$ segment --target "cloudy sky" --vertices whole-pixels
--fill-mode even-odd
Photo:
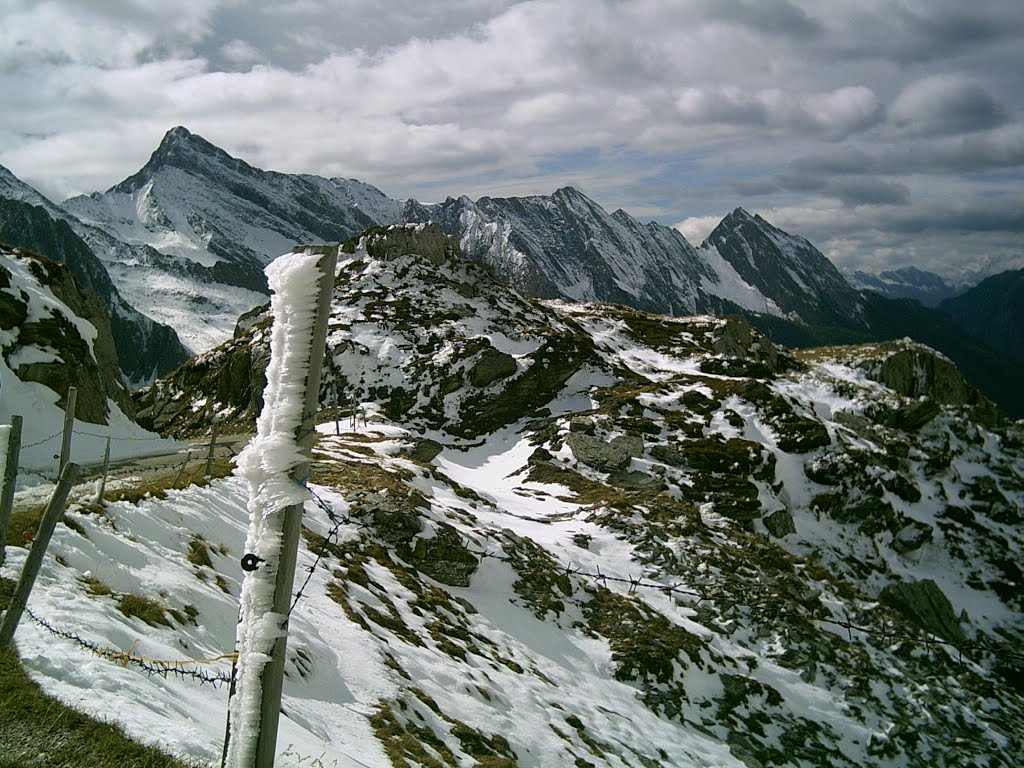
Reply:
[[[362,179],[393,197],[436,201],[457,194],[502,196],[545,193],[573,184],[605,206],[678,227],[697,245],[724,214],[739,205],[811,240],[839,265],[873,270],[913,265],[951,275],[967,270],[1024,266],[1024,6],[1021,0],[447,0],[297,0],[286,2],[227,0],[4,0],[0,13],[0,163],[53,199],[109,187],[140,168],[168,129],[179,124],[259,168]]]

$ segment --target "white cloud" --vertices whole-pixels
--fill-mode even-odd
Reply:
[[[541,192],[575,182],[601,193],[600,201],[676,222],[697,243],[726,210],[755,201],[782,211],[817,211],[776,224],[816,239],[861,242],[850,222],[899,239],[915,219],[879,216],[882,209],[933,207],[948,175],[1017,168],[1024,162],[1024,97],[1007,72],[1024,70],[1024,36],[1014,18],[1014,1],[974,0],[971,14],[915,2],[747,2],[635,0],[450,0],[446,2],[348,0],[223,2],[137,0],[10,2],[0,8],[0,161],[54,197],[110,186],[141,167],[168,127],[180,124],[261,168],[363,178],[396,197]],[[969,190],[981,200],[1020,184],[1019,176],[992,174]]]
[[[723,217],[722,215],[709,215],[711,216],[690,217],[682,221],[676,223],[674,226],[690,243],[696,247],[700,245],[710,234],[719,223]]]
[[[263,57],[259,50],[252,45],[243,40],[235,38],[224,45],[220,47],[220,52],[223,57],[229,61],[238,64],[248,64],[260,61]]]

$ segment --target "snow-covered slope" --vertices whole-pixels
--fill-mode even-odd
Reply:
[[[1024,495],[1024,434],[967,385],[951,363],[928,348],[907,341],[786,353],[741,322],[705,316],[672,318],[609,305],[525,300],[457,256],[457,247],[430,228],[375,230],[340,256],[312,484],[324,506],[310,501],[299,574],[310,574],[292,616],[281,748],[341,765],[594,765],[1017,766],[1024,752],[1023,606],[1020,592]],[[233,642],[235,604],[214,582],[237,594],[244,513],[238,479],[160,500],[110,506],[107,518],[70,513],[87,535],[62,530],[41,578],[40,613],[62,626],[88,627],[89,637],[155,658],[217,656]],[[224,692],[95,662],[30,622],[18,637],[28,667],[48,688],[123,721],[135,735],[212,762],[219,753]],[[188,431],[206,429],[205,413],[245,422],[259,406],[261,382],[249,373],[267,347],[268,319],[256,319],[238,339],[193,361],[142,399],[150,419]],[[149,628],[115,611],[118,592],[156,595],[186,620]],[[97,563],[114,596],[94,595],[72,577]],[[201,566],[187,556],[199,534],[214,554]]]
[[[107,306],[119,364],[127,379],[133,383],[147,383],[157,376],[168,372],[185,360],[187,354],[173,330],[143,314],[125,300],[112,281],[106,269],[82,236],[102,245],[105,253],[117,247],[109,237],[84,225],[46,199],[0,165],[0,241],[35,251],[64,264],[82,285],[98,294]],[[145,296],[141,296],[139,306],[146,307]]]
[[[193,352],[204,350],[228,338],[238,316],[264,300],[266,285],[261,269],[273,258],[299,242],[341,241],[372,225],[400,220],[402,206],[370,185],[351,180],[265,172],[235,158],[181,127],[170,130],[142,170],[105,192],[68,199],[60,207],[128,247],[87,239],[107,265],[113,279],[129,300],[144,301],[152,316],[175,327]],[[196,327],[194,317],[201,316],[206,322]]]
[[[438,205],[424,206],[412,201],[406,207],[406,218],[415,221],[439,221],[447,232],[458,237],[465,255],[489,266],[506,283],[528,294],[579,301],[609,301],[672,315],[709,311],[721,312],[741,309],[779,314],[779,307],[742,279],[729,264],[718,258],[702,258],[678,231],[655,223],[643,224],[622,210],[610,214],[576,189],[567,186],[548,196],[513,198],[450,199]]]
[[[8,425],[13,414],[23,417],[20,459],[23,483],[32,480],[26,472],[55,472],[54,455],[60,452],[66,394],[71,385],[78,390],[75,431],[70,459],[77,462],[101,461],[106,436],[113,436],[112,455],[117,458],[168,446],[167,441],[138,427],[130,418],[135,411],[116,365],[109,323],[97,295],[82,290],[63,266],[21,250],[0,246],[0,425]]]

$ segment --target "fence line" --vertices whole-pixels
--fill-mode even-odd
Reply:
[[[696,585],[679,582],[666,584],[631,575],[624,577],[603,573],[598,566],[595,572],[580,567],[559,563],[559,571],[566,575],[582,578],[606,587],[608,583],[628,585],[628,594],[634,594],[640,589],[695,598],[697,606],[706,600],[712,602],[724,596],[711,594],[715,590],[732,590],[726,597],[733,603],[752,608],[763,606],[765,601],[780,598],[779,593],[766,586],[739,583],[730,579],[712,580]],[[74,633],[57,628],[25,606],[25,612],[31,620],[53,635],[70,641],[96,655],[124,666],[134,666],[151,675],[173,675],[215,685],[232,682],[232,674],[214,674],[201,670],[187,669],[192,665],[213,663],[235,658],[237,654],[229,653],[208,659],[190,660],[156,660],[101,646]],[[986,641],[951,642],[922,631],[911,633],[890,626],[883,629],[861,625],[851,620],[849,613],[842,619],[812,615],[809,608],[793,600],[793,605],[804,611],[808,621],[831,625],[846,630],[850,642],[855,642],[854,632],[881,639],[883,644],[900,641],[926,647],[939,646],[956,650],[961,664],[965,653],[981,651],[997,658],[1024,661],[1024,654],[1001,648]],[[354,526],[363,530],[372,530],[373,526],[336,510],[313,490],[309,489],[313,502],[328,516],[331,528],[318,549],[312,564],[303,568],[308,572],[305,579],[294,595],[288,614],[292,613],[302,599],[313,576],[343,526]],[[515,566],[516,560],[506,555],[467,546],[467,551],[482,559],[491,559]]]
[[[202,684],[211,684],[215,686],[232,681],[230,674],[214,674],[201,670],[187,669],[190,665],[214,663],[235,658],[236,654],[231,653],[207,659],[191,660],[155,660],[130,653],[101,646],[74,633],[59,629],[46,620],[38,616],[30,609],[26,607],[25,612],[31,620],[53,635],[68,640],[98,656],[126,667],[130,665],[137,667],[151,675],[158,675],[165,678],[169,675],[197,680]]]
[[[766,600],[779,599],[781,595],[767,586],[740,585],[734,579],[710,580],[697,586],[680,582],[665,584],[634,576],[621,577],[602,573],[599,566],[595,572],[568,564],[559,563],[559,571],[568,576],[581,577],[606,587],[609,582],[629,585],[628,594],[635,594],[638,589],[657,591],[669,595],[676,594],[696,599],[696,604],[717,599],[712,590],[733,590],[727,597],[733,602],[749,608],[760,607]],[[854,642],[854,631],[881,639],[883,644],[899,641],[914,643],[925,647],[942,646],[956,650],[962,663],[965,652],[980,651],[1002,658],[1024,661],[1024,654],[995,646],[986,641],[971,641],[955,642],[936,637],[922,629],[920,635],[892,628],[882,629],[862,625],[852,621],[848,612],[843,619],[817,616],[796,600],[793,604],[803,610],[808,621],[831,625],[846,630],[849,641]],[[321,546],[303,584],[292,603],[292,610],[299,601],[315,570],[327,552],[331,538],[336,536],[342,524],[354,524],[363,529],[372,529],[371,525],[338,513],[318,495],[311,491],[315,503],[327,514],[333,525],[329,534]],[[483,559],[490,559],[514,565],[516,561],[508,556],[466,546],[467,552]],[[742,592],[755,592],[761,602],[756,602]]]

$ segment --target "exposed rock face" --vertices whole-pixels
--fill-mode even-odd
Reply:
[[[443,449],[442,445],[436,441],[428,439],[424,439],[416,442],[409,454],[410,458],[423,463],[430,463],[440,454]]]
[[[762,364],[770,374],[776,374],[796,368],[799,364],[789,355],[782,352],[780,348],[746,322],[729,317],[715,340],[712,347],[715,352],[729,358],[739,358],[748,363],[752,360]]]
[[[804,238],[791,235],[773,226],[759,215],[751,215],[742,208],[738,208],[722,220],[703,243],[701,249],[714,248],[747,283],[775,302],[786,313],[796,313],[806,322],[848,322],[857,318],[860,312],[858,293],[850,286],[831,262]]]
[[[776,538],[782,538],[789,534],[796,533],[796,527],[792,515],[786,510],[779,510],[763,518],[763,523],[772,535]]]
[[[577,460],[600,471],[613,472],[623,470],[628,467],[632,459],[642,455],[644,447],[643,439],[639,436],[621,435],[607,441],[601,438],[583,433],[570,433],[567,442]]]
[[[998,409],[992,402],[966,381],[957,366],[944,356],[929,347],[905,339],[880,345],[880,358],[865,361],[862,366],[867,375],[903,395],[914,398],[928,398],[905,408],[892,416],[894,425],[916,430],[936,415],[937,409],[930,402],[958,406],[972,406],[977,416],[991,423],[1001,418]]]
[[[134,415],[134,407],[122,379],[103,301],[94,293],[81,287],[66,268],[44,257],[22,250],[3,247],[0,251],[0,258],[10,260],[8,266],[0,264],[0,327],[12,331],[11,341],[2,347],[3,360],[20,380],[40,383],[56,392],[63,408],[69,386],[77,389],[76,418],[96,424],[106,424],[109,411],[107,400],[112,398],[127,416]],[[32,279],[66,307],[71,316],[56,308],[36,309],[30,312],[31,297],[13,286],[11,269],[15,262],[24,265]],[[84,320],[95,328],[95,335],[87,333],[85,338],[76,318]]]
[[[695,250],[677,230],[654,223],[642,223],[622,210],[610,213],[576,189],[566,186],[549,195],[514,198],[449,198],[443,203],[429,206],[410,200],[404,212],[407,221],[439,221],[445,232],[458,238],[465,255],[488,266],[503,282],[528,295],[584,301],[608,301],[671,315],[705,312],[737,311],[741,308],[727,297],[737,295],[732,284]],[[764,298],[751,304],[763,310]],[[747,293],[757,294],[746,285]]]
[[[517,361],[512,356],[489,347],[480,356],[469,372],[470,383],[478,387],[485,387],[497,381],[508,378],[517,372],[518,368]]]
[[[188,354],[173,330],[144,316],[123,299],[100,261],[66,221],[52,218],[43,207],[0,197],[0,240],[42,254],[65,266],[81,286],[90,290],[102,300],[116,351],[118,362],[127,379],[132,382],[149,381],[155,376],[170,372],[187,358]]]
[[[952,604],[933,580],[926,579],[919,581],[907,581],[891,584],[884,589],[880,596],[882,600],[926,630],[952,643],[963,643],[965,636],[959,624]]]
[[[416,568],[436,580],[449,586],[466,587],[470,586],[470,578],[479,565],[477,558],[468,551],[454,528],[445,524],[438,524],[433,538],[418,538],[408,555],[410,560]]]
[[[393,546],[400,543],[408,543],[421,532],[421,522],[416,513],[407,509],[405,505],[393,502],[385,497],[380,497],[366,503],[372,507],[372,519],[378,536],[387,544]]]
[[[919,521],[911,520],[904,527],[899,529],[893,536],[893,549],[900,554],[907,554],[917,550],[933,539],[933,527]]]

